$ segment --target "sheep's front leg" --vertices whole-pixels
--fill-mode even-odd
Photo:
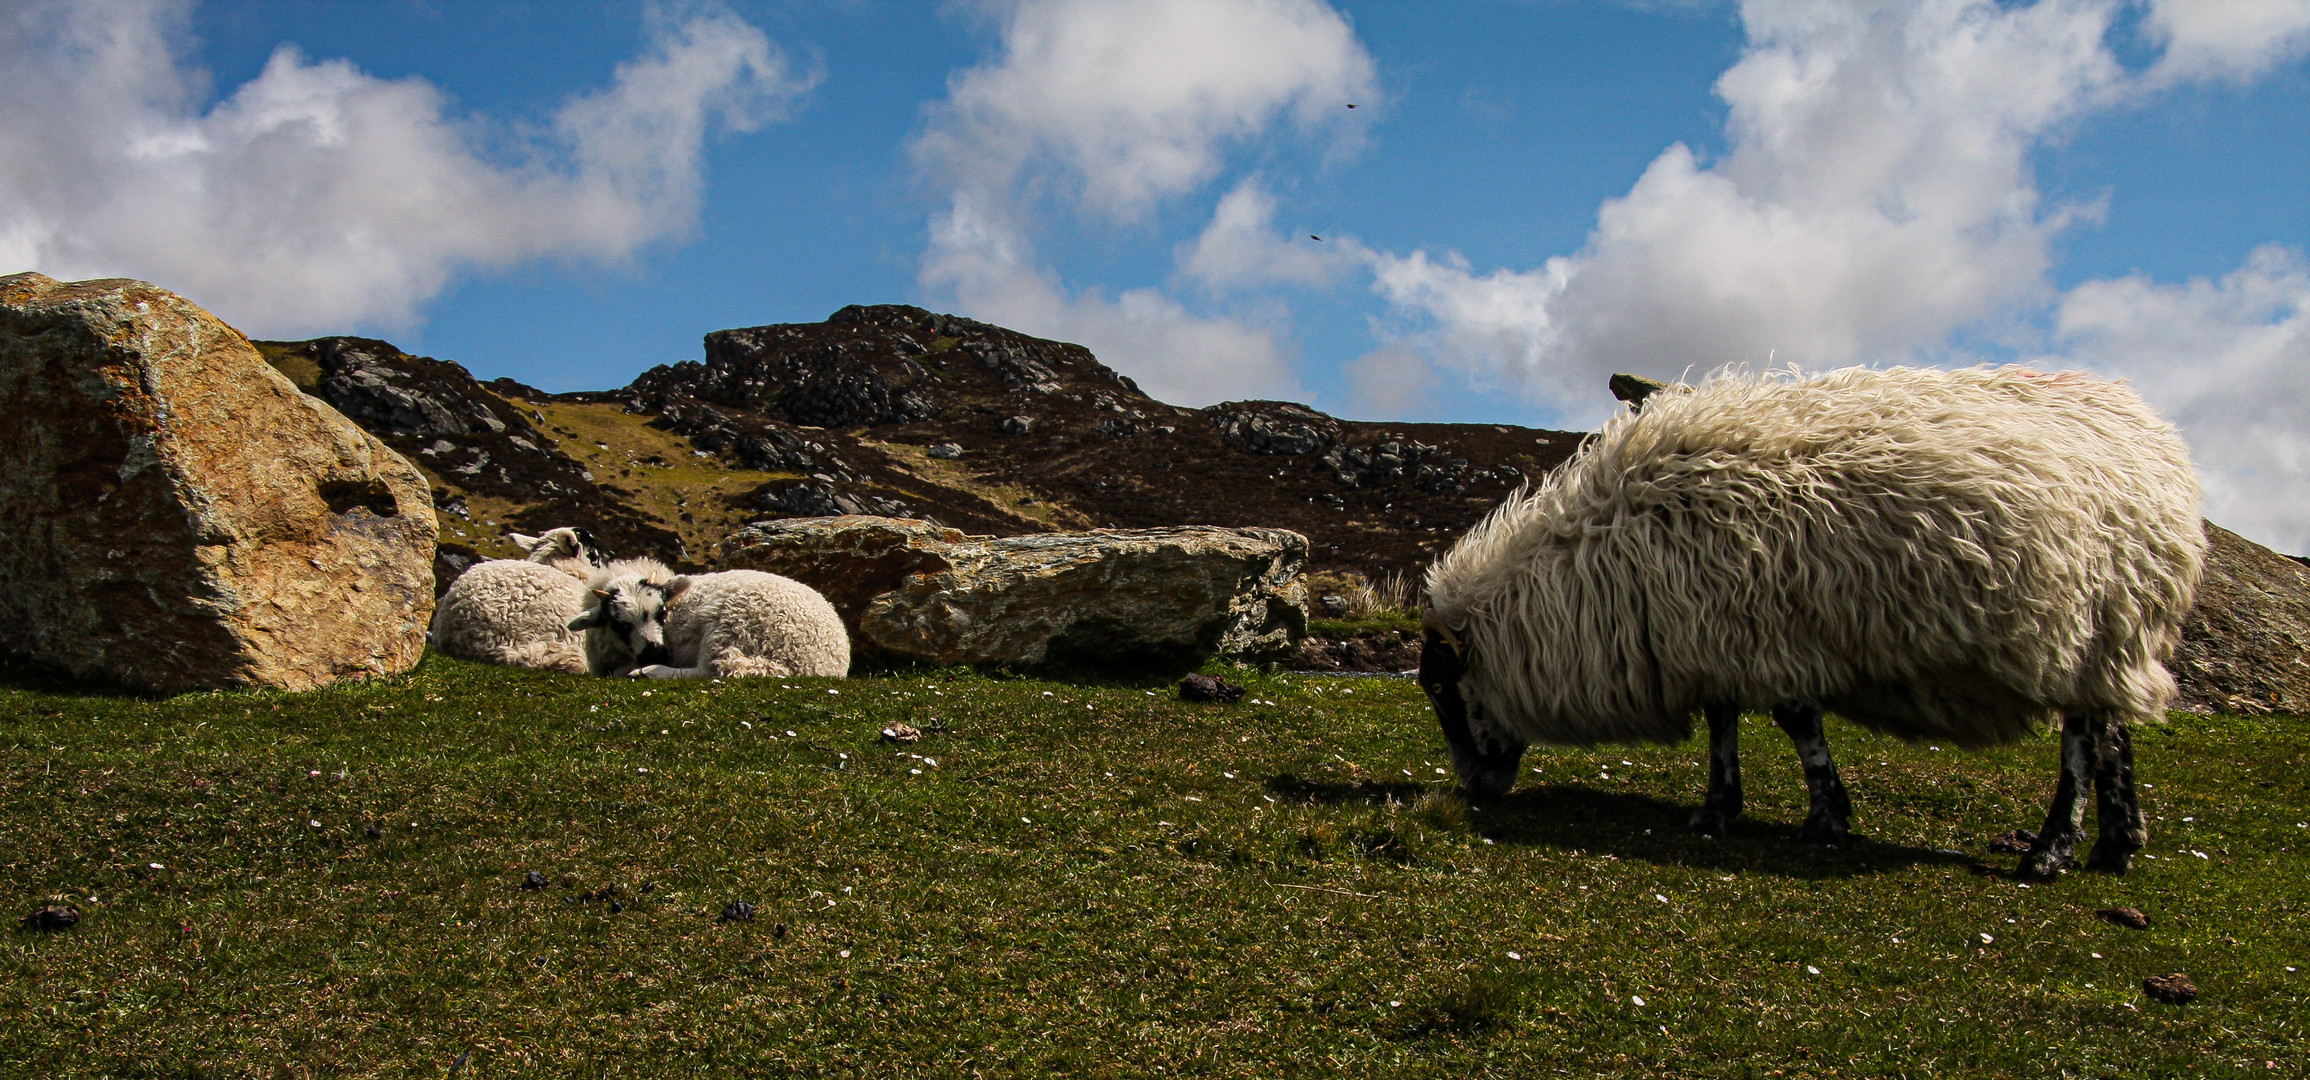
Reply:
[[[1851,805],[1826,742],[1821,708],[1807,703],[1789,703],[1774,706],[1773,720],[1791,737],[1801,761],[1809,795],[1810,809],[1800,834],[1800,842],[1833,845],[1842,844],[1848,836]]]
[[[1693,815],[1688,824],[1688,828],[1713,836],[1723,836],[1744,807],[1738,752],[1739,709],[1733,704],[1714,704],[1705,710],[1710,732],[1709,776],[1703,805]]]
[[[2082,791],[2095,775],[2099,756],[2097,729],[2102,723],[2092,714],[2064,714],[2061,745],[2060,773],[2054,798],[2045,823],[2031,849],[2019,865],[2020,876],[2049,879],[2075,866],[2074,848],[2083,835],[2082,823],[2085,810]]]
[[[707,666],[684,668],[661,664],[651,664],[633,670],[629,673],[631,677],[658,679],[709,679],[715,677],[712,669]]]
[[[2130,867],[2130,857],[2147,843],[2146,830],[2134,782],[2129,728],[2123,715],[2106,715],[2103,723],[2097,724],[2095,785],[2097,790],[2098,839],[2085,861],[2087,870],[2123,875]]]

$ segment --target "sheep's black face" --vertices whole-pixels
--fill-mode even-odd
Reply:
[[[572,527],[571,532],[573,537],[575,549],[574,553],[587,564],[598,568],[606,565],[608,561],[593,534],[583,527]]]
[[[1425,633],[1419,679],[1435,710],[1459,779],[1470,793],[1491,798],[1501,795],[1512,789],[1525,745],[1502,732],[1483,714],[1480,704],[1472,706],[1462,692],[1461,683],[1467,671],[1466,646],[1458,635],[1432,621]]]
[[[608,587],[597,591],[594,605],[569,624],[572,630],[585,630],[623,648],[637,667],[668,663],[670,658],[665,642],[665,625],[668,603],[677,589],[668,584],[634,578],[613,581]]]

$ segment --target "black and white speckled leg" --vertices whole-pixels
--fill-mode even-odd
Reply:
[[[2123,875],[2129,868],[2132,855],[2146,845],[2147,833],[2134,782],[2129,728],[2123,715],[2108,715],[2098,727],[2096,773],[2098,838],[2085,863],[2088,870]]]
[[[2036,842],[2020,864],[2019,875],[2046,879],[2075,867],[2075,846],[2083,838],[2084,788],[2094,780],[2098,758],[2097,718],[2090,714],[2068,714],[2063,717],[2059,781],[2044,826],[2039,830]]]
[[[1744,807],[1739,761],[1738,742],[1740,713],[1736,705],[1723,703],[1708,706],[1705,712],[1710,732],[1710,751],[1708,785],[1703,805],[1693,815],[1687,827],[1712,836],[1723,836]]]
[[[1807,703],[1788,703],[1775,706],[1772,712],[1774,720],[1792,739],[1802,764],[1810,801],[1810,809],[1800,834],[1801,842],[1831,845],[1843,844],[1848,835],[1851,804],[1826,742],[1821,708]]]

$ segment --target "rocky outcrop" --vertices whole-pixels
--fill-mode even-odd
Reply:
[[[466,493],[507,501],[519,506],[501,526],[537,533],[564,526],[588,528],[614,555],[649,554],[678,561],[682,549],[677,534],[656,525],[623,493],[597,481],[580,462],[561,452],[515,395],[548,396],[507,379],[481,384],[461,364],[407,353],[385,341],[355,337],[330,337],[294,342],[253,342],[284,375],[459,491],[437,490],[437,507],[445,515],[467,519]]]
[[[407,460],[272,369],[243,336],[191,302],[150,284],[120,279],[63,284],[34,273],[0,278],[0,395],[12,413],[0,430],[0,618],[11,628],[0,644],[26,660],[73,674],[161,692],[228,687],[310,689],[339,679],[404,671],[418,660],[433,602],[432,567],[437,529],[426,479]]]
[[[2208,522],[2209,553],[2192,612],[2184,625],[2182,641],[2168,664],[2181,688],[2173,707],[2195,712],[2310,715],[2310,568]]]
[[[1004,538],[973,537],[918,521],[845,517],[756,523],[725,543],[718,566],[777,572],[815,586],[836,605],[862,654],[939,663],[1038,664],[1052,660],[1116,664],[1191,664],[1214,655],[1265,657],[1283,654],[1305,633],[1304,537],[1286,530],[1198,527],[1058,533]]]

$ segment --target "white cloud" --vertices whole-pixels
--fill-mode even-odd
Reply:
[[[2216,281],[2201,278],[2169,287],[2139,275],[2082,284],[2061,298],[2055,319],[2058,353],[2033,359],[2048,366],[2078,364],[2130,378],[2147,397],[2184,429],[2206,482],[2207,516],[2235,530],[2291,553],[2310,553],[2310,435],[2303,418],[2310,417],[2310,263],[2300,253],[2272,245],[2254,251],[2243,267]]]
[[[1425,353],[1407,346],[1391,344],[1373,350],[1348,362],[1343,368],[1348,380],[1351,410],[1356,417],[1401,418],[1421,415],[1430,409],[1438,379]]]
[[[1039,267],[1017,230],[979,213],[966,197],[958,196],[954,207],[933,222],[932,241],[922,268],[923,284],[951,296],[962,311],[974,317],[1040,336],[1085,344],[1107,365],[1132,376],[1146,392],[1161,401],[1198,406],[1229,399],[1298,397],[1299,387],[1273,331],[1232,319],[1200,317],[1155,289],[1128,289],[1112,299],[1094,291],[1072,295],[1053,271]]]
[[[2123,74],[2101,44],[2112,11],[2108,3],[2056,0],[2011,9],[1985,0],[1870,0],[1858,3],[1756,0],[1742,6],[1750,45],[1716,87],[1730,108],[1728,155],[1708,163],[1680,143],[1661,153],[1626,195],[1606,202],[1585,248],[1534,271],[1482,273],[1420,253],[1374,257],[1377,291],[1415,321],[1409,335],[1450,366],[1500,376],[1574,418],[1604,411],[1603,377],[1618,368],[1664,375],[1768,358],[1819,366],[1890,356],[1941,342],[1953,331],[2046,295],[2050,240],[2078,210],[2042,208],[2026,155],[2055,126],[2113,93]]]
[[[1320,240],[1278,233],[1271,224],[1277,204],[1256,179],[1246,179],[1220,200],[1208,225],[1192,244],[1178,252],[1179,273],[1211,289],[1266,286],[1276,284],[1323,285],[1352,270],[1362,248],[1344,235]]]
[[[948,95],[916,149],[923,160],[961,186],[1004,191],[1029,176],[1059,180],[1086,208],[1115,220],[1133,220],[1164,199],[1193,190],[1217,176],[1228,147],[1271,130],[1280,118],[1310,130],[1336,125],[1347,102],[1372,100],[1375,68],[1346,19],[1321,0],[1020,0],[1004,13],[1000,56],[951,78]]]
[[[703,141],[712,126],[745,131],[781,116],[814,82],[757,29],[719,8],[693,8],[683,17],[652,15],[645,53],[619,66],[610,87],[567,101],[546,131],[522,140],[523,161],[497,161],[480,146],[485,122],[452,115],[444,94],[422,79],[378,80],[343,60],[313,61],[284,44],[255,78],[204,110],[207,74],[182,60],[189,6],[166,0],[42,0],[0,18],[0,80],[44,89],[0,112],[0,264],[68,278],[116,275],[144,277],[192,296],[253,333],[287,335],[340,330],[364,321],[407,322],[460,271],[550,257],[618,261],[647,244],[684,235],[696,225]]]
[[[2164,53],[2152,73],[2154,83],[2199,78],[2251,79],[2310,48],[2310,0],[2149,0],[2144,27],[2151,38],[2164,45]]]
[[[1308,135],[1337,151],[1354,143],[1344,104],[1374,99],[1374,65],[1343,16],[1320,0],[1022,0],[997,7],[1001,46],[989,60],[949,79],[949,98],[933,109],[913,149],[918,163],[945,192],[949,208],[934,218],[920,275],[924,286],[969,314],[1031,333],[1081,342],[1160,399],[1191,403],[1296,392],[1287,354],[1272,325],[1199,313],[1155,288],[1076,293],[1036,259],[1034,238],[1050,216],[1128,226],[1163,204],[1201,189],[1223,173],[1229,153],[1280,128]],[[1248,184],[1224,200],[1204,243],[1181,251],[1181,275],[1215,287],[1254,274],[1314,275],[1317,269],[1275,251],[1255,234],[1273,212],[1262,189]]]

